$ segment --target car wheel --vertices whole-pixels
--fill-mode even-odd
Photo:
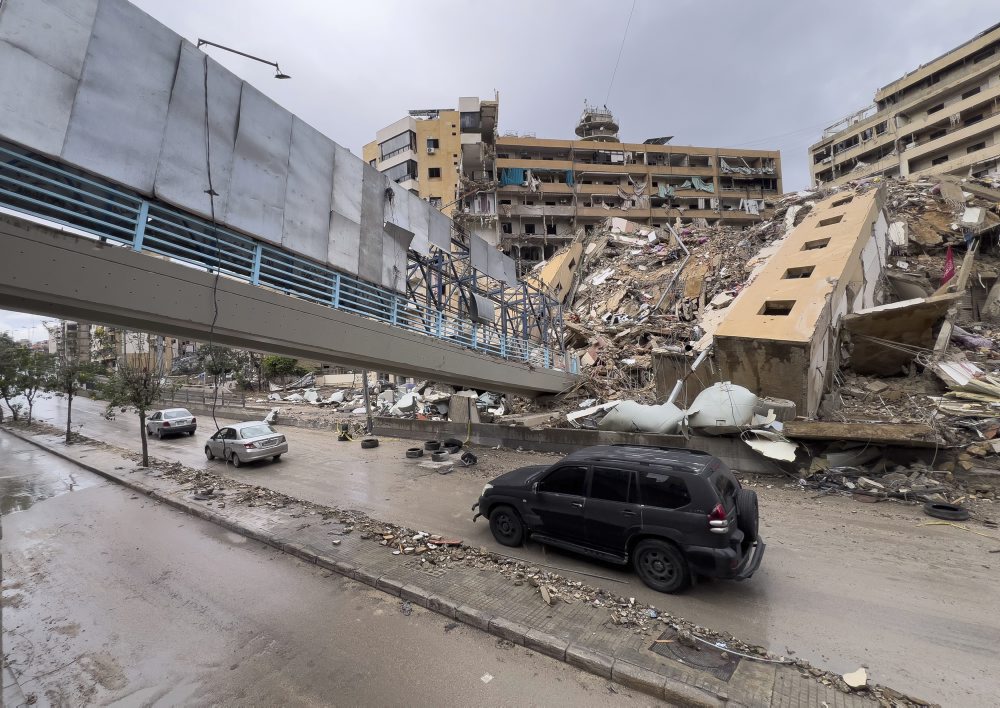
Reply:
[[[495,538],[500,544],[511,547],[517,547],[522,545],[524,538],[524,527],[523,523],[515,510],[509,506],[497,506],[490,514],[490,528]]]
[[[759,529],[759,521],[758,498],[754,491],[743,488],[738,491],[736,496],[737,526],[744,534],[746,540],[751,543],[757,540]]]
[[[163,436],[162,429],[158,429],[156,432],[156,437],[158,440],[162,440]]]
[[[196,431],[194,430],[190,431],[188,431],[188,433],[190,436],[194,436]]]
[[[234,468],[238,468],[241,467],[242,463],[237,453],[233,452],[231,456],[231,462]]]
[[[146,430],[147,438],[152,437],[153,435],[153,433],[151,429],[147,426]]]
[[[215,457],[210,448],[207,444],[204,449],[205,453],[207,459],[211,461]]]
[[[952,521],[961,521],[969,519],[970,513],[967,509],[959,505],[933,502],[927,502],[924,506],[924,513],[932,517]]]
[[[653,539],[647,539],[638,543],[632,554],[633,568],[645,584],[655,590],[666,593],[673,593],[681,591],[690,585],[691,579],[690,569],[681,552],[673,545],[664,541]]]
[[[281,454],[278,454],[273,456],[273,461],[275,462],[279,462],[281,458]]]

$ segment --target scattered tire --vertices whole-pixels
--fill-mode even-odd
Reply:
[[[370,449],[378,447],[379,443],[378,438],[364,438],[361,442],[361,449]]]
[[[215,456],[214,455],[208,445],[206,445],[204,449],[206,457],[209,460],[213,460]]]
[[[338,435],[338,441],[344,442],[349,441],[349,439],[346,434],[342,434]]]
[[[737,526],[744,534],[747,540],[751,542],[755,541],[758,537],[759,525],[759,520],[758,499],[755,491],[743,488],[737,491],[736,500]]]
[[[437,462],[443,462],[447,461],[450,457],[450,453],[443,451],[437,451],[432,454],[432,461]]]
[[[476,464],[478,460],[477,456],[472,453],[467,451],[461,455],[460,459],[464,467],[465,466],[472,466]]]
[[[423,449],[419,447],[409,448],[406,452],[406,457],[410,459],[414,459],[419,458],[423,456]]]
[[[441,448],[441,452],[449,454],[456,454],[461,451],[461,446],[450,446],[446,445]]]
[[[460,440],[456,438],[448,438],[442,442],[442,447],[452,447],[457,449],[461,449],[463,447],[464,443]]]
[[[441,446],[441,442],[437,440],[429,440],[424,443],[424,450],[434,452],[440,450]]]
[[[499,505],[492,510],[489,518],[491,531],[498,543],[510,547],[517,547],[522,545],[524,538],[524,525],[517,513],[511,506]]]
[[[956,521],[962,521],[970,518],[970,512],[965,508],[959,505],[933,502],[929,502],[924,505],[924,513],[932,517],[945,520]]]
[[[240,468],[243,463],[235,452],[231,456],[231,462],[234,468]]]
[[[666,593],[676,593],[688,587],[692,581],[689,567],[681,552],[671,543],[655,539],[647,539],[639,542],[632,553],[632,561],[634,569],[644,583],[655,590]]]

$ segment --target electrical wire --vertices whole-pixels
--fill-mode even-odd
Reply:
[[[208,188],[205,192],[209,196],[211,220],[216,256],[216,263],[212,289],[213,307],[213,316],[209,333],[209,354],[212,362],[213,368],[217,368],[216,350],[214,344],[214,334],[219,312],[218,297],[218,289],[221,267],[221,248],[218,234],[214,199],[217,195],[213,186],[210,158],[211,154],[208,85],[208,79],[209,69],[207,54],[203,61],[204,74],[205,145],[205,153]],[[219,383],[216,374],[211,412],[212,419],[217,431],[220,427],[217,422],[216,411]]]
[[[629,14],[618,55],[616,62],[609,85],[605,103],[606,104],[610,98],[611,93],[619,64],[624,49],[630,24],[637,0],[633,0],[632,6]]]

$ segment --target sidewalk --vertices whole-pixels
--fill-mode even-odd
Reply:
[[[231,492],[237,484],[228,485],[227,495],[210,500],[195,500],[191,485],[183,486],[157,469],[141,470],[117,453],[98,445],[78,444],[67,447],[55,435],[31,435],[19,430],[10,432],[106,478],[247,537],[271,545],[293,555],[538,652],[674,704],[697,706],[828,706],[832,708],[879,705],[872,693],[847,694],[830,685],[827,676],[814,677],[795,665],[766,663],[710,648],[685,651],[679,642],[654,640],[676,636],[664,621],[651,633],[615,624],[607,607],[579,601],[545,603],[530,582],[520,582],[469,563],[429,564],[416,555],[392,555],[389,549],[359,533],[343,532],[352,522],[340,523],[351,514],[281,497],[275,502],[267,491],[258,490],[262,505],[239,503],[237,496],[247,499],[248,491]],[[454,551],[459,560],[466,554]]]

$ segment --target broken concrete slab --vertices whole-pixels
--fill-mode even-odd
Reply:
[[[930,425],[919,423],[893,423],[881,422],[877,425],[866,423],[853,423],[806,421],[790,421],[784,424],[784,435],[791,439],[836,441],[849,440],[882,444],[918,447],[933,447],[945,444]]]

